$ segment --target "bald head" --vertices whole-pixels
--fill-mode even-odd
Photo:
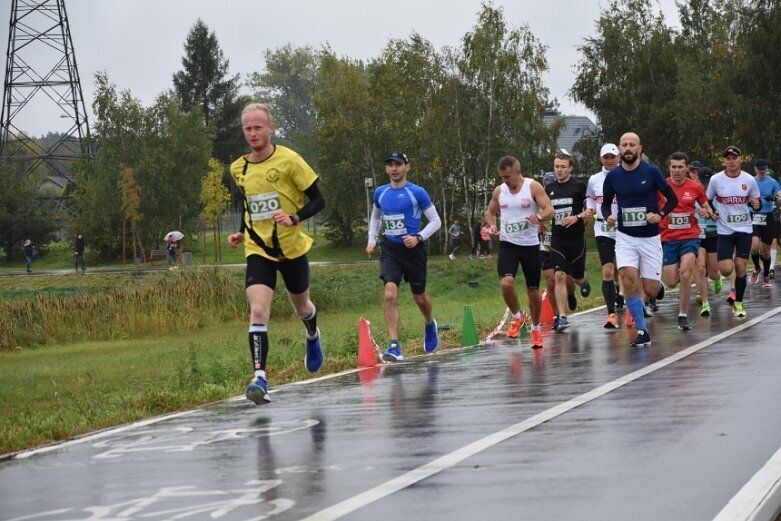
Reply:
[[[628,132],[621,136],[619,144],[619,150],[621,157],[622,164],[626,170],[633,170],[639,163],[642,152],[642,148],[639,137],[636,133]]]

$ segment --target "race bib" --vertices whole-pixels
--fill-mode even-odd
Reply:
[[[700,228],[699,239],[705,239],[706,237],[706,232],[704,227],[702,225]]]
[[[406,228],[404,214],[396,214],[392,215],[383,215],[384,229],[385,236],[400,236],[407,235],[407,230]]]
[[[750,215],[747,213],[741,213],[737,214],[729,214],[726,220],[728,224],[745,224],[750,222]]]
[[[602,232],[609,233],[615,231],[615,227],[614,225],[610,225],[607,221],[602,221],[598,223],[599,230]]]
[[[690,215],[687,213],[670,213],[668,220],[668,229],[678,229],[676,230],[689,229],[691,226]]]
[[[543,234],[543,238],[542,243],[546,248],[549,248],[551,244],[552,232],[548,231],[547,231]]]
[[[247,197],[248,207],[251,221],[258,221],[270,219],[275,211],[280,210],[281,206],[278,192],[271,192],[265,194],[251,195]]]
[[[753,225],[763,226],[767,225],[767,220],[768,214],[753,214]]]
[[[647,225],[646,214],[646,207],[634,207],[632,208],[623,208],[621,213],[622,219],[622,223],[624,227],[638,227]]]
[[[567,207],[559,209],[555,210],[554,223],[556,225],[561,225],[561,221],[566,218],[572,215],[572,207]]]
[[[511,237],[520,235],[529,228],[530,222],[527,220],[523,220],[521,221],[504,223],[504,231],[506,236]]]

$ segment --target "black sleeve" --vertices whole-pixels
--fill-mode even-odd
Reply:
[[[325,208],[325,201],[319,189],[317,180],[315,180],[304,192],[308,199],[308,200],[297,214],[300,220],[304,220],[313,216]]]
[[[615,193],[611,185],[610,186],[606,182],[603,186],[603,199],[601,205],[601,213],[606,220],[612,214],[612,202],[615,196]]]
[[[660,192],[665,196],[666,200],[665,206],[660,210],[666,215],[674,210],[678,203],[678,199],[672,187],[668,185]]]

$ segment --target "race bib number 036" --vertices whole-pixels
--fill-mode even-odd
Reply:
[[[646,214],[646,207],[634,207],[632,208],[623,208],[621,213],[622,219],[622,223],[624,227],[634,227],[645,226],[647,225]]]
[[[280,210],[281,206],[278,192],[271,192],[266,194],[252,195],[248,196],[247,199],[251,221],[257,221],[270,219],[275,211]]]
[[[400,236],[407,235],[407,232],[404,218],[404,214],[396,214],[392,215],[383,215],[384,229],[385,236]]]

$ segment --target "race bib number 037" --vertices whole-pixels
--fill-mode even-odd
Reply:
[[[527,220],[516,222],[509,222],[504,225],[504,230],[506,235],[511,236],[519,235],[529,227],[530,222]]]
[[[251,221],[257,221],[270,219],[275,211],[280,210],[281,206],[278,192],[271,192],[266,194],[252,195],[248,196],[247,199]]]

